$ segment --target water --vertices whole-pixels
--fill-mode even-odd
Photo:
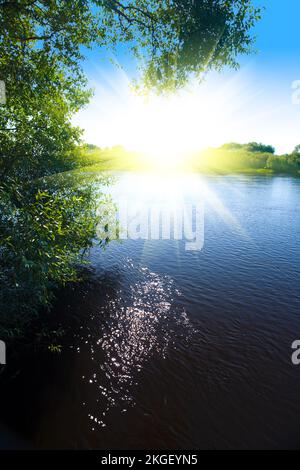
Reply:
[[[157,207],[179,212],[193,204],[199,208],[198,220],[193,212],[193,231],[199,235],[201,249],[187,250],[187,239],[138,239],[112,242],[104,253],[96,246],[91,253],[91,273],[89,282],[63,291],[53,313],[70,325],[61,355],[37,355],[26,359],[14,381],[1,390],[1,417],[3,422],[30,446],[39,448],[180,449],[261,448],[300,447],[298,428],[300,420],[300,368],[291,363],[291,343],[300,337],[300,220],[299,216],[300,180],[288,177],[204,176],[195,175],[175,176],[122,174],[109,190],[116,202],[125,202],[131,211],[138,208],[148,214]]]

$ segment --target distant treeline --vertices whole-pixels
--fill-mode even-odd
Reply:
[[[196,152],[188,156],[183,162],[182,166],[191,170],[219,172],[247,172],[251,171],[265,173],[277,173],[300,174],[300,145],[296,146],[291,154],[276,155],[274,146],[255,142],[243,144],[233,142],[227,143],[218,148],[210,148],[200,152]],[[96,168],[103,169],[122,170],[138,168],[147,168],[152,165],[143,154],[128,152],[120,145],[109,148],[100,148],[92,144],[84,144],[79,153],[77,164],[82,167],[95,164]]]
[[[255,142],[251,142],[246,144],[242,144],[233,142],[231,143],[227,143],[220,147],[221,149],[228,150],[242,150],[250,152],[259,153],[266,153],[275,154],[275,149],[273,146]]]
[[[211,148],[199,153],[193,155],[191,165],[199,169],[209,169],[219,171],[241,171],[256,170],[267,171],[277,173],[289,173],[296,174],[300,172],[300,145],[296,146],[291,154],[279,155],[275,155],[275,149],[272,145],[267,145],[255,142],[251,142],[246,144],[232,143],[225,144],[218,148]]]

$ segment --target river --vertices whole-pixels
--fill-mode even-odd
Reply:
[[[106,449],[198,449],[300,447],[300,367],[291,362],[291,343],[300,337],[300,179],[290,177],[236,176],[165,175],[124,173],[118,175],[112,187],[106,189],[118,206],[123,240],[111,242],[104,251],[96,246],[90,252],[90,277],[87,282],[62,291],[53,313],[63,318],[71,312],[76,320],[71,326],[61,354],[34,355],[25,361],[13,382],[1,393],[0,419],[30,447],[41,448]],[[124,227],[127,221],[130,238]]]

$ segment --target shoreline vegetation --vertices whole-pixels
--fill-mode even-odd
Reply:
[[[180,162],[165,166],[159,164],[152,158],[143,153],[127,151],[124,147],[118,146],[103,149],[92,144],[84,144],[79,149],[76,162],[77,169],[75,171],[79,172],[83,170],[94,173],[105,171],[155,171],[160,169],[199,172],[205,174],[221,174],[278,175],[283,174],[287,175],[300,176],[300,146],[297,146],[291,154],[276,155],[273,146],[252,142],[247,144],[243,144],[233,143],[225,144],[218,148],[209,148],[205,150],[186,155]]]

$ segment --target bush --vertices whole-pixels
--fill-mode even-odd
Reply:
[[[270,156],[267,161],[267,165],[266,163],[267,168],[275,172],[280,173],[297,173],[299,168],[298,167],[297,160],[292,157],[294,156],[290,155],[284,155],[282,156]]]
[[[77,280],[77,265],[83,262],[84,250],[91,246],[96,230],[97,221],[95,200],[92,184],[87,184],[81,188],[77,187],[49,184],[44,181],[35,187],[22,185],[17,181],[11,181],[0,185],[0,309],[1,315],[0,336],[2,340],[22,334],[26,328],[42,307],[49,307],[53,298],[54,289],[69,282]]]

